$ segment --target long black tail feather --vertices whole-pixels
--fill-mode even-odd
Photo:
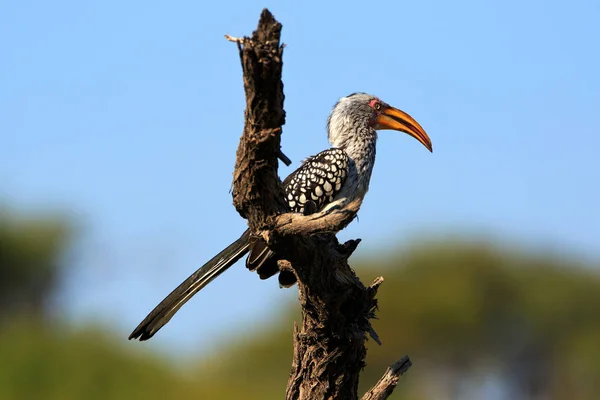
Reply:
[[[134,330],[129,337],[129,339],[138,339],[142,341],[149,339],[168,322],[177,311],[194,295],[222,273],[234,264],[249,251],[249,245],[250,231],[246,230],[241,237],[227,247],[205,264],[177,287],[159,304],[155,307],[152,311]]]

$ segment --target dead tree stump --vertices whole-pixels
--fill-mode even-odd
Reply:
[[[341,230],[355,218],[361,202],[356,201],[344,208],[307,216],[289,213],[285,201],[283,186],[277,174],[278,158],[286,159],[280,148],[280,138],[285,120],[283,85],[281,80],[283,47],[280,43],[281,25],[268,10],[264,9],[260,17],[258,27],[251,37],[237,38],[225,36],[229,40],[237,43],[241,60],[246,101],[244,130],[238,147],[233,181],[233,202],[240,215],[246,219],[252,232],[263,236],[271,248],[286,258],[279,263],[279,269],[289,271],[297,277],[300,303],[302,310],[302,323],[295,325],[293,362],[286,393],[287,400],[306,399],[358,399],[359,374],[365,365],[366,350],[365,343],[369,335],[379,344],[379,340],[370,323],[377,309],[376,293],[384,278],[377,278],[368,288],[362,284],[348,264],[348,259],[359,243],[360,239],[340,244],[333,233]],[[396,386],[399,376],[411,366],[408,357],[404,357],[390,368],[376,385],[363,396],[365,400],[386,399]]]

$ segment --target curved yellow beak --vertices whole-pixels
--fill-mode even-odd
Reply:
[[[381,130],[386,129],[395,130],[404,132],[418,140],[422,144],[432,153],[432,144],[430,139],[419,123],[408,114],[400,110],[390,106],[386,106],[376,119],[376,128]]]

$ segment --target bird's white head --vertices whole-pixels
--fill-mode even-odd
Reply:
[[[343,148],[354,145],[358,141],[375,142],[377,138],[376,130],[395,130],[404,132],[418,140],[430,151],[432,151],[431,140],[419,123],[406,113],[387,104],[375,96],[364,93],[354,93],[346,97],[341,98],[334,107],[329,117],[327,126],[328,130],[328,138],[332,146]]]

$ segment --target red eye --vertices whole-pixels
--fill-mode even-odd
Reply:
[[[377,99],[372,99],[369,103],[370,106],[377,111],[380,111],[382,108],[382,103]]]

